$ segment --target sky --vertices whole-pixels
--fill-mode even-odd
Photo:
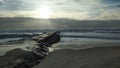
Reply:
[[[82,20],[97,20],[95,19],[100,20],[119,20],[120,18],[120,0],[0,0],[0,17],[26,17],[41,18],[45,19],[52,18],[66,18]]]

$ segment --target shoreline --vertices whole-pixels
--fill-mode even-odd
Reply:
[[[120,68],[120,46],[114,46],[110,47],[97,47],[85,49],[77,50],[65,49],[61,50],[57,50],[53,52],[50,53],[43,61],[43,62],[33,67],[34,68],[40,68],[38,67],[45,68]]]
[[[56,50],[48,53],[50,54],[39,64],[31,68],[40,68],[38,67],[45,68],[50,68],[49,66],[51,66],[51,68],[115,68],[119,67],[118,68],[120,67],[119,63],[120,65],[120,46],[107,46],[103,47],[95,47],[84,49],[80,49],[76,50],[72,49],[66,49]],[[8,56],[11,55],[11,56],[15,55],[14,56],[18,53],[21,52],[22,55],[24,53],[26,52],[22,52],[21,51],[20,49],[17,49],[10,51],[5,54],[7,55],[1,56],[0,57],[0,65],[3,65],[4,63],[8,63],[10,62],[4,60],[14,61],[13,57]],[[14,54],[11,54],[12,53],[14,52]]]

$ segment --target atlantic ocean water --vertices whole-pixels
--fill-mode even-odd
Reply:
[[[120,44],[120,30],[118,29],[82,29],[78,30],[60,30],[61,41],[57,44],[53,45],[52,49],[51,47],[50,50],[51,51],[53,51],[59,49],[82,49],[96,47],[111,46],[119,46]],[[27,31],[23,30],[16,30],[12,31],[6,30],[8,31],[0,31],[0,56],[1,56],[7,53],[7,52],[16,48],[19,48],[24,49],[25,46],[31,46],[36,44],[30,41],[24,39],[28,38],[26,39],[28,39],[34,36],[36,36],[42,34],[44,32],[55,31],[53,30],[36,30],[38,31],[34,30],[25,30]]]

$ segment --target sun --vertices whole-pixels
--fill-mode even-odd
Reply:
[[[43,6],[39,8],[35,11],[37,12],[37,17],[40,18],[46,19],[50,18],[51,12],[50,8],[46,6]]]

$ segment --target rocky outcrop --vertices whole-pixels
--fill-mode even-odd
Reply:
[[[0,58],[4,58],[2,59],[0,59],[1,63],[3,61],[7,63],[3,63],[1,66],[0,64],[1,68],[30,68],[35,65],[39,63],[47,56],[49,52],[48,48],[52,46],[50,45],[52,45],[59,42],[60,40],[59,32],[46,32],[48,33],[44,33],[39,36],[32,37],[31,40],[37,43],[34,47],[27,47],[32,50],[26,51],[19,49],[14,50],[8,53],[4,56],[0,57]],[[8,58],[5,58],[6,57]]]

